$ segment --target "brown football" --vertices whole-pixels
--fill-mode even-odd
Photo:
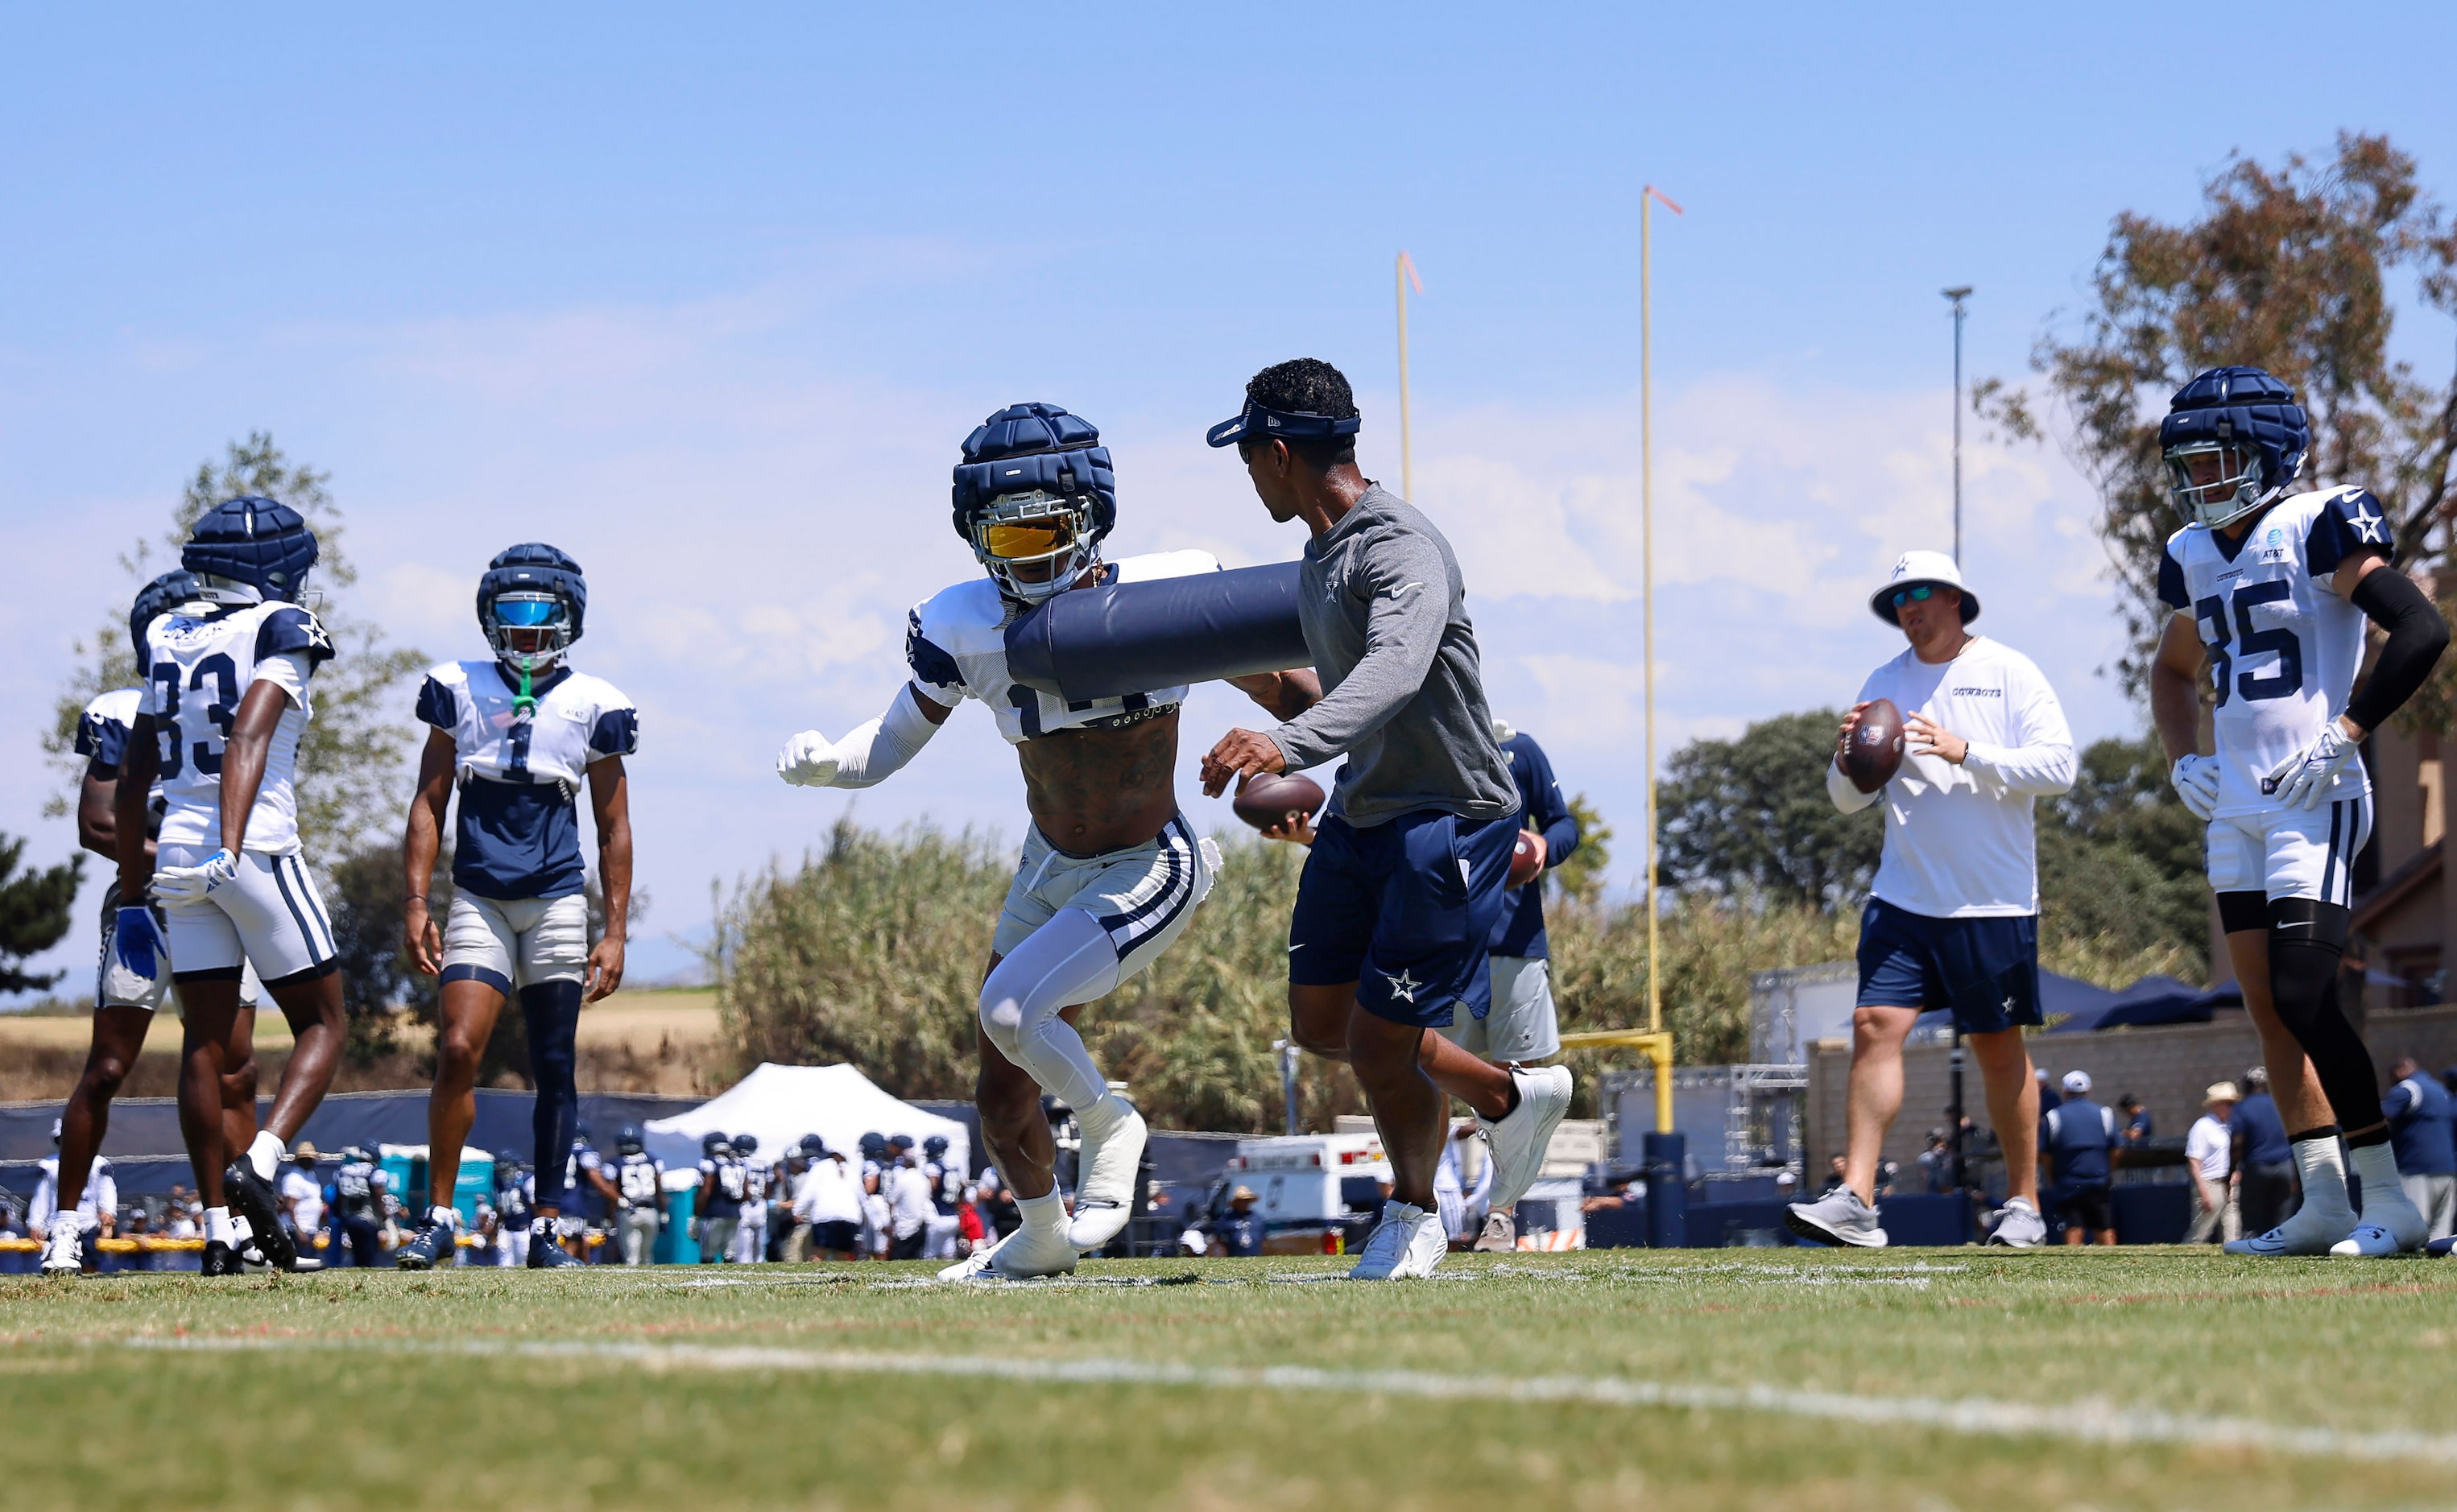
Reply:
[[[1537,845],[1526,831],[1522,830],[1516,836],[1514,851],[1506,882],[1506,889],[1517,889],[1534,880],[1541,871]]]
[[[1839,760],[1840,768],[1861,793],[1875,793],[1894,776],[1903,762],[1905,747],[1904,715],[1889,699],[1873,700],[1865,710]]]
[[[1283,824],[1290,812],[1299,812],[1310,816],[1317,812],[1325,802],[1325,792],[1312,779],[1300,775],[1257,773],[1241,780],[1232,797],[1232,808],[1239,818],[1260,831]]]

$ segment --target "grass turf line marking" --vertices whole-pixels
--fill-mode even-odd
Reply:
[[[2275,1423],[2239,1417],[2196,1417],[2095,1399],[2059,1405],[1986,1399],[1887,1398],[1748,1385],[1677,1384],[1604,1377],[1464,1376],[1414,1371],[1344,1371],[1307,1366],[1206,1367],[1162,1362],[956,1357],[733,1346],[482,1340],[423,1342],[387,1339],[139,1335],[111,1343],[172,1353],[335,1351],[463,1358],[617,1361],[658,1371],[782,1372],[1008,1379],[1039,1384],[1125,1385],[1690,1410],[1828,1420],[1867,1426],[1910,1426],[1975,1437],[2049,1439],[2116,1447],[2174,1444],[2372,1461],[2457,1465],[2457,1435],[2401,1430],[2355,1431]]]

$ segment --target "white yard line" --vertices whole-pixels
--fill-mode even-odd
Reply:
[[[1890,1398],[1747,1385],[1674,1384],[1608,1377],[1516,1377],[1332,1370],[1308,1366],[1218,1367],[1116,1359],[1073,1360],[805,1350],[757,1346],[485,1340],[426,1342],[362,1338],[292,1338],[140,1336],[115,1343],[173,1353],[333,1351],[473,1358],[616,1361],[656,1371],[789,1372],[1007,1379],[1041,1384],[1124,1385],[1697,1410],[1920,1428],[1976,1437],[2049,1439],[2114,1446],[2177,1444],[2375,1461],[2457,1465],[2457,1435],[2398,1430],[2361,1432],[2238,1418],[2181,1415],[2100,1400],[2041,1405],[1987,1399]]]

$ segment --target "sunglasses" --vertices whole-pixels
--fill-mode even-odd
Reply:
[[[1891,604],[1898,609],[1912,602],[1925,602],[1930,599],[1936,590],[1932,585],[1924,584],[1897,591],[1891,597]]]

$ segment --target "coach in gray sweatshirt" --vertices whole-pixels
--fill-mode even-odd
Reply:
[[[1231,779],[1299,769],[1348,756],[1306,862],[1290,927],[1291,1038],[1310,1052],[1349,1062],[1365,1092],[1394,1174],[1394,1195],[1351,1276],[1363,1280],[1429,1276],[1448,1247],[1432,1191],[1445,1141],[1449,1094],[1467,1104],[1484,1124],[1495,1152],[1494,1206],[1513,1206],[1540,1172],[1546,1146],[1567,1107],[1572,1078],[1562,1067],[1516,1072],[1481,1059],[1435,1032],[1490,990],[1485,948],[1504,905],[1520,798],[1490,725],[1462,573],[1447,541],[1425,516],[1357,471],[1353,437],[1361,423],[1348,381],[1330,364],[1305,358],[1265,369],[1249,383],[1243,412],[1208,433],[1212,446],[1237,445],[1258,495],[1275,521],[1303,521],[1311,534],[1302,561],[1300,617],[1315,671],[1278,674],[1276,690],[1244,686],[1284,722],[1271,731],[1230,730],[1203,760],[1204,790],[1216,797]]]

